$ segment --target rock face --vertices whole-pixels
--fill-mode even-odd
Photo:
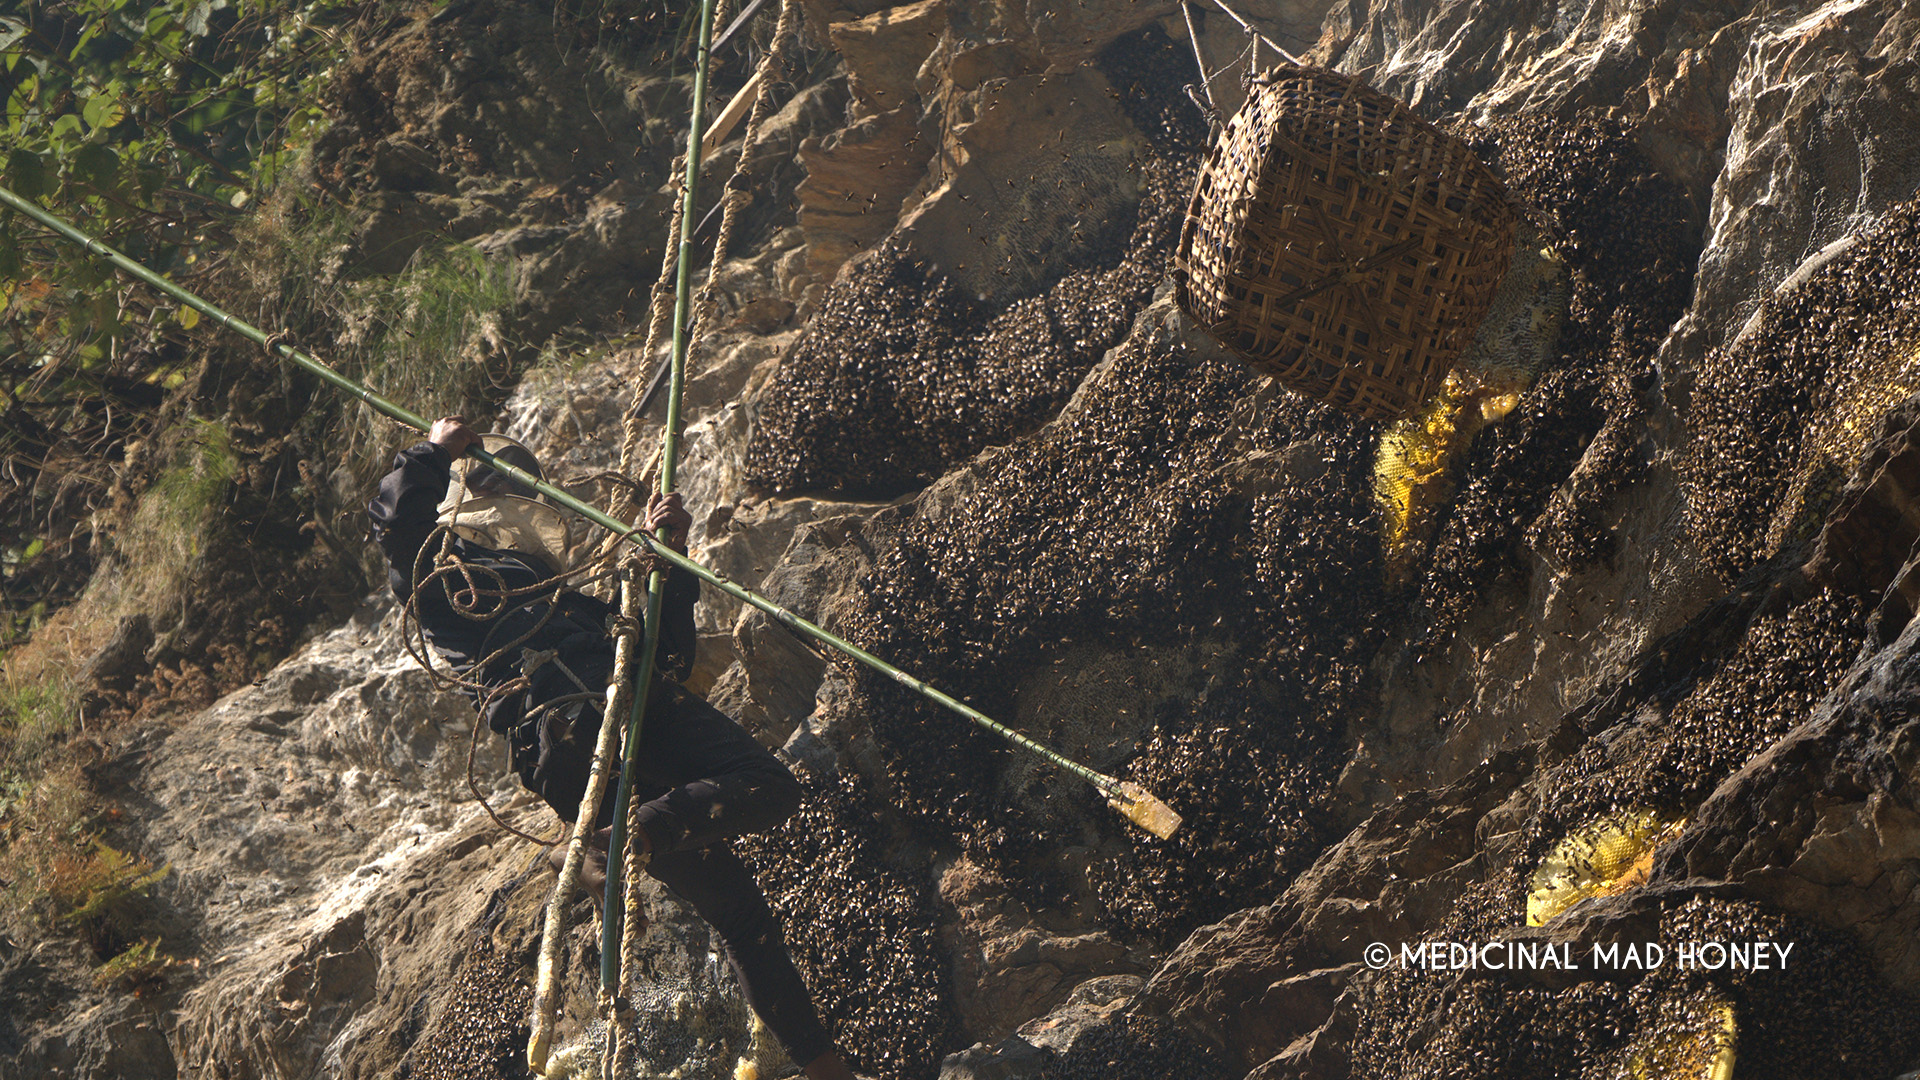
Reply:
[[[1083,785],[715,592],[704,597],[700,689],[794,761],[810,796],[789,824],[743,842],[826,1015],[860,1071],[894,1080],[1101,1077],[1520,1078],[1679,1074],[1688,1043],[1733,1030],[1741,1076],[1886,1078],[1920,1068],[1920,844],[1915,450],[1920,15],[1882,0],[1615,6],[1355,0],[1265,5],[1248,15],[1285,48],[1366,78],[1471,144],[1523,209],[1530,270],[1475,360],[1515,375],[1518,403],[1464,447],[1417,543],[1386,551],[1377,427],[1285,395],[1193,331],[1167,287],[1194,160],[1208,133],[1179,4],[805,2],[810,57],[756,143],[725,150],[755,190],[695,351],[681,483],[695,512],[694,555],[996,717],[1168,800],[1187,820],[1171,842],[1137,835]],[[435,692],[377,603],[212,710],[117,741],[98,770],[124,811],[113,841],[170,865],[155,925],[186,965],[149,998],[94,990],[56,941],[0,945],[0,1043],[23,1076],[517,1076],[532,952],[550,879],[537,850],[471,805],[465,701]],[[355,208],[354,273],[382,274],[435,233],[475,243],[516,267],[515,333],[555,357],[520,381],[501,420],[588,492],[617,460],[622,422],[661,359],[641,349],[684,79],[634,46],[593,54],[528,5],[476,0],[402,26],[350,67],[315,167]],[[754,1034],[701,925],[656,897],[645,1009],[675,1019],[645,1050],[647,1075],[779,1075],[790,1066]],[[1521,971],[1407,967],[1400,948],[1429,941],[1568,948],[1791,942],[1788,970],[1580,965]],[[1525,916],[1537,867],[1568,834],[1623,811],[1686,822],[1632,876],[1536,927]],[[1231,107],[1244,37],[1223,13],[1193,11],[1216,102]],[[472,771],[507,823],[543,835],[553,823],[502,779],[497,746],[482,741]],[[595,943],[577,929],[568,944],[567,1038],[588,1033]],[[132,624],[93,677],[116,693],[144,631]],[[626,334],[570,356],[569,330]]]

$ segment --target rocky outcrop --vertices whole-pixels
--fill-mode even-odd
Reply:
[[[755,145],[726,151],[757,187],[695,354],[682,471],[697,558],[1097,768],[1148,784],[1187,818],[1170,843],[1135,836],[1088,790],[719,594],[704,597],[700,689],[796,762],[810,799],[792,823],[743,844],[858,1067],[891,1079],[1636,1075],[1686,1019],[1734,1009],[1742,1075],[1887,1077],[1920,1064],[1908,1014],[1920,984],[1920,806],[1915,805],[1913,410],[1914,15],[1871,0],[1609,7],[1344,0],[1250,11],[1265,34],[1400,96],[1474,146],[1526,212],[1535,276],[1474,361],[1521,371],[1516,407],[1466,446],[1403,579],[1385,573],[1376,428],[1285,395],[1192,331],[1164,288],[1205,117],[1184,92],[1198,78],[1178,4],[805,3],[813,56]],[[102,772],[126,808],[114,838],[174,868],[159,893],[165,936],[191,965],[150,1000],[78,989],[77,961],[0,941],[10,994],[57,1017],[0,1031],[19,1060],[47,1075],[510,1075],[547,874],[536,851],[470,805],[465,702],[434,691],[377,605],[205,713],[116,744]],[[399,28],[343,75],[339,120],[314,153],[317,174],[355,208],[343,273],[385,273],[434,233],[513,261],[526,344],[566,330],[625,334],[534,369],[506,404],[504,423],[592,494],[661,358],[641,350],[681,81],[635,55],[574,50],[549,11],[475,0]],[[1700,940],[1719,934],[1799,941],[1795,986],[1750,973],[1376,971],[1365,948],[1437,940],[1564,944]],[[688,1022],[646,1052],[657,1073],[778,1075],[696,924],[657,899],[649,1006]],[[1526,926],[1533,872],[1568,833],[1624,809],[1687,821],[1645,864],[1646,882]],[[1193,11],[1216,103],[1231,108],[1241,33],[1221,12]],[[548,828],[481,743],[473,771],[505,820],[534,833]],[[583,1034],[594,942],[569,939],[569,1036]],[[115,694],[144,635],[132,624],[95,674]]]

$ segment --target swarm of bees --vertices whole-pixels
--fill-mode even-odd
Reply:
[[[1847,249],[1786,294],[1766,300],[1740,335],[1704,358],[1687,418],[1692,450],[1682,463],[1694,536],[1717,569],[1731,580],[1816,527],[1886,410],[1920,389],[1920,287],[1915,272],[1920,244],[1920,201],[1903,204]]]
[[[529,1031],[526,1020],[532,997],[531,986],[511,962],[495,953],[485,938],[480,938],[458,969],[448,1000],[441,1004],[423,1000],[422,1007],[438,1012],[400,1070],[415,1080],[512,1080],[526,1075],[525,1052]],[[425,1023],[428,1015],[417,1015],[412,1022]]]
[[[1019,299],[997,311],[967,295],[896,240],[889,240],[835,285],[764,393],[746,464],[753,482],[774,490],[827,489],[857,495],[891,496],[919,487],[985,447],[1022,435],[1055,414],[1090,368],[1123,337],[1167,270],[1194,165],[1191,158],[1152,158],[1142,168],[1145,195],[1129,243],[1108,262],[1069,271],[1041,295]]]
[[[790,951],[851,1063],[860,1073],[895,1080],[933,1076],[943,1055],[960,1049],[945,981],[929,882],[923,870],[901,869],[894,864],[895,845],[863,780],[850,776],[811,785],[800,811],[776,830],[736,842],[779,915]]]
[[[1661,913],[1657,939],[1671,954],[1680,942],[1794,941],[1790,971],[1683,970],[1673,962],[1628,983],[1592,978],[1562,990],[1549,990],[1522,977],[1459,977],[1457,973],[1391,970],[1361,982],[1356,995],[1357,1031],[1351,1045],[1355,1074],[1392,1080],[1535,1080],[1541,1076],[1585,1080],[1626,1076],[1657,1080],[1703,1080],[1723,1053],[1732,1056],[1740,1078],[1787,1080],[1816,1075],[1856,1080],[1893,1075],[1920,1050],[1920,1034],[1905,1020],[1907,1003],[1874,975],[1871,961],[1852,937],[1745,901],[1697,898],[1674,903]],[[1433,935],[1472,941],[1470,902]]]
[[[1247,418],[1255,377],[1132,323],[1164,268],[1193,165],[1167,148],[1204,135],[1161,95],[1122,102],[1163,153],[1144,164],[1146,196],[1128,248],[1107,266],[1069,272],[1045,293],[990,310],[899,249],[883,248],[837,285],[764,396],[749,468],[768,487],[887,495],[914,489],[992,444],[967,493],[935,519],[894,518],[846,631],[879,654],[915,657],[915,672],[995,716],[1010,712],[1013,687],[1067,643],[1126,649],[1144,644],[1217,642],[1188,699],[1159,708],[1125,773],[1189,814],[1189,829],[1149,848],[1099,813],[1093,795],[1063,784],[1046,813],[995,799],[1006,752],[1000,744],[886,680],[855,672],[851,705],[869,722],[885,767],[886,804],[900,811],[914,841],[968,852],[1040,907],[1090,903],[1105,926],[1160,944],[1245,905],[1266,902],[1325,847],[1346,722],[1371,705],[1373,654],[1396,635],[1438,649],[1499,576],[1525,565],[1528,546],[1573,569],[1611,551],[1596,503],[1635,478],[1633,450],[1658,344],[1689,301],[1701,226],[1683,191],[1653,173],[1625,125],[1596,117],[1511,119],[1459,133],[1526,204],[1571,270],[1571,307],[1557,352],[1510,417],[1475,441],[1410,605],[1386,593],[1371,476],[1375,427],[1284,394]],[[820,790],[793,823],[747,848],[793,935],[796,954],[849,1045],[872,1048],[862,1067],[891,1077],[923,1068],[951,1036],[925,875],[888,861],[903,837],[882,834],[863,781],[846,778]],[[1627,1067],[1726,1001],[1680,981],[1586,982],[1560,992],[1503,981],[1386,973],[1364,987],[1355,1071],[1385,1077],[1597,1075]],[[1574,821],[1630,804],[1686,811],[1832,686],[1865,630],[1858,604],[1824,594],[1756,623],[1729,656],[1703,657],[1661,732],[1625,763],[1596,740],[1545,781],[1552,812],[1529,825],[1535,857]],[[1826,1004],[1799,1003],[1822,1018],[1828,1050],[1854,1053],[1855,1029],[1887,1033],[1877,981],[1845,975],[1861,958],[1824,938]],[[1466,891],[1448,923],[1458,938],[1495,934],[1522,921],[1528,868],[1515,863]],[[1308,445],[1325,461],[1241,499],[1213,482],[1238,456]],[[1795,981],[1738,995],[1742,1063],[1798,1060],[1763,1031],[1787,1009]],[[1154,85],[1155,29],[1101,59],[1115,85]],[[1595,441],[1607,480],[1576,500],[1552,498]],[[1755,431],[1772,397],[1746,404],[1728,376],[1718,413]],[[1073,413],[1038,432],[1106,350],[1118,346]],[[1065,846],[1091,848],[1090,884],[1053,867]],[[1714,900],[1720,920],[1779,918]],[[874,925],[848,933],[850,910]],[[1778,1062],[1753,1075],[1794,1075]]]
[[[1141,201],[1131,229],[1101,228],[1119,244],[1078,236],[1068,251],[1034,250],[1020,237],[979,237],[983,245],[1018,248],[1006,257],[1051,265],[1059,275],[1045,291],[994,307],[968,295],[894,239],[883,242],[834,285],[759,401],[760,414],[746,457],[750,480],[774,491],[825,489],[852,495],[890,497],[922,486],[986,447],[1006,443],[1053,417],[1095,362],[1121,341],[1168,271],[1207,132],[1205,121],[1178,89],[1191,78],[1191,54],[1154,25],[1115,41],[1097,59],[1121,109],[1147,138],[1150,153],[1132,167],[1139,173]]]
[[[1592,725],[1593,736],[1540,780],[1542,812],[1529,826],[1527,846],[1534,863],[1568,830],[1626,807],[1652,807],[1669,817],[1686,816],[1729,776],[1811,714],[1819,701],[1838,684],[1869,634],[1863,603],[1824,589],[1785,610],[1758,616],[1723,652],[1689,658],[1665,692],[1675,696],[1670,708],[1649,703],[1635,718],[1603,719]]]
[[[1438,526],[1431,554],[1415,579],[1426,626],[1413,630],[1416,660],[1443,649],[1464,617],[1502,576],[1528,572],[1528,549],[1541,551],[1564,569],[1577,569],[1612,552],[1598,509],[1621,487],[1640,475],[1632,451],[1643,410],[1640,400],[1658,347],[1691,298],[1692,272],[1700,247],[1698,218],[1680,187],[1656,175],[1635,144],[1631,127],[1587,114],[1572,121],[1546,117],[1511,117],[1480,128],[1461,124],[1448,130],[1471,147],[1530,210],[1536,226],[1566,261],[1572,278],[1569,310],[1552,359],[1506,420],[1483,431],[1469,451],[1454,501]],[[1582,488],[1582,500],[1552,498],[1596,438],[1603,453],[1598,484]]]

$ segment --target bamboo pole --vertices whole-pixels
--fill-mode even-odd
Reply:
[[[703,165],[717,154],[732,130],[747,113],[759,96],[763,82],[764,70],[756,70],[755,74],[731,99],[716,119],[712,127],[703,137],[700,157]]]
[[[671,371],[658,492],[663,495],[674,492],[687,352],[693,254],[693,229],[701,169],[715,0],[702,0],[684,180],[672,330]],[[619,858],[628,841],[628,812],[635,780],[640,739],[654,673],[663,606],[665,573],[656,568],[649,576],[645,637],[623,749],[622,766],[612,819],[602,925],[601,992],[613,992],[619,984],[622,926],[626,916],[621,883],[624,859]],[[647,544],[658,552],[667,545],[647,536]]]
[[[637,545],[776,620],[793,631],[832,648],[1015,744],[1087,780],[1120,812],[1142,828],[1165,839],[1180,822],[1180,817],[1148,792],[1080,764],[998,722],[884,660],[692,560],[634,526],[627,525],[561,489],[475,446],[467,453],[625,541]],[[177,285],[4,187],[0,187],[0,204],[27,215],[141,281],[261,345],[269,343],[267,334]],[[425,433],[429,421],[341,375],[283,341],[274,346],[275,353],[391,419]]]

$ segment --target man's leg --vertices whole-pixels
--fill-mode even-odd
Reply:
[[[748,1004],[813,1080],[845,1080],[852,1077],[819,1019],[808,990],[792,962],[778,924],[753,876],[725,841],[699,849],[654,854],[647,871],[688,903],[721,937]]]
[[[799,806],[803,788],[783,763],[732,720],[702,700],[669,683],[651,703],[641,739],[636,797],[644,801],[636,814],[655,854],[700,848],[736,836],[767,830],[788,819]],[[607,799],[600,824],[611,823],[611,799]]]

